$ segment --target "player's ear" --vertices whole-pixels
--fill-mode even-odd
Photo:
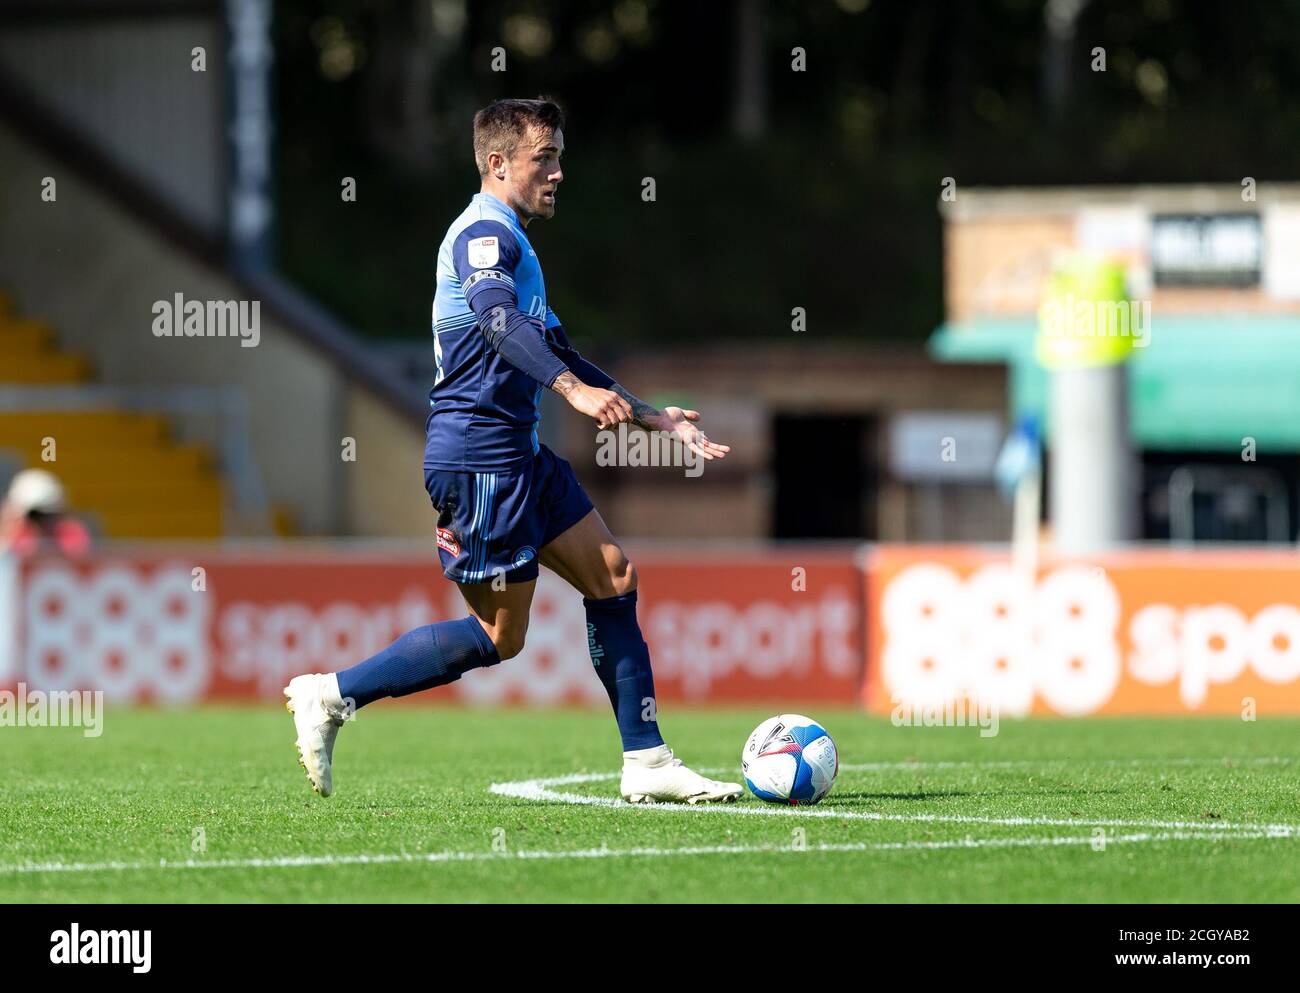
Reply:
[[[487,160],[488,169],[489,173],[499,180],[505,178],[505,172],[506,160],[502,153],[493,151],[488,153]]]

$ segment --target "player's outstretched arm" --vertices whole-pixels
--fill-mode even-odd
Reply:
[[[571,371],[566,369],[550,385],[551,389],[565,398],[574,409],[596,420],[599,427],[603,429],[632,421],[632,409],[625,399],[614,391],[585,384]]]
[[[662,411],[638,398],[615,381],[609,389],[624,399],[630,407],[632,422],[649,431],[664,431],[673,435],[698,456],[707,460],[722,459],[730,450],[729,446],[719,444],[712,441],[693,423],[700,419],[700,412],[667,405]]]
[[[547,309],[547,326],[556,343],[555,352],[566,365],[567,371],[555,379],[550,387],[565,397],[577,410],[596,418],[601,429],[629,421],[648,431],[665,431],[674,435],[688,448],[706,460],[724,458],[730,447],[712,442],[694,423],[701,417],[698,412],[670,406],[661,411],[637,397],[574,349],[554,312]]]

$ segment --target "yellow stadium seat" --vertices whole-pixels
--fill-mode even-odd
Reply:
[[[107,538],[176,540],[220,537],[223,532],[224,485],[212,453],[204,446],[175,442],[167,416],[109,410],[14,411],[0,413],[0,456],[16,457],[23,465],[44,467],[58,475],[65,485],[73,512],[88,519]],[[0,383],[34,385],[78,384],[92,380],[92,366],[86,356],[58,349],[55,333],[46,322],[14,317],[12,298],[0,291]]]

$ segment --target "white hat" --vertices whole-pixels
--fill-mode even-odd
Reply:
[[[63,486],[56,476],[42,469],[26,469],[15,475],[11,482],[8,493],[8,501],[17,507],[22,514],[27,514],[32,512],[59,513],[63,511],[65,506],[65,495]]]

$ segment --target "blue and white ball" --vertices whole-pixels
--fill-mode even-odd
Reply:
[[[768,802],[792,805],[810,805],[818,803],[830,790],[838,771],[838,755],[836,747],[828,732],[815,721],[802,715],[786,714],[770,718],[759,725],[750,736],[742,752],[742,771],[747,787],[757,797]]]

